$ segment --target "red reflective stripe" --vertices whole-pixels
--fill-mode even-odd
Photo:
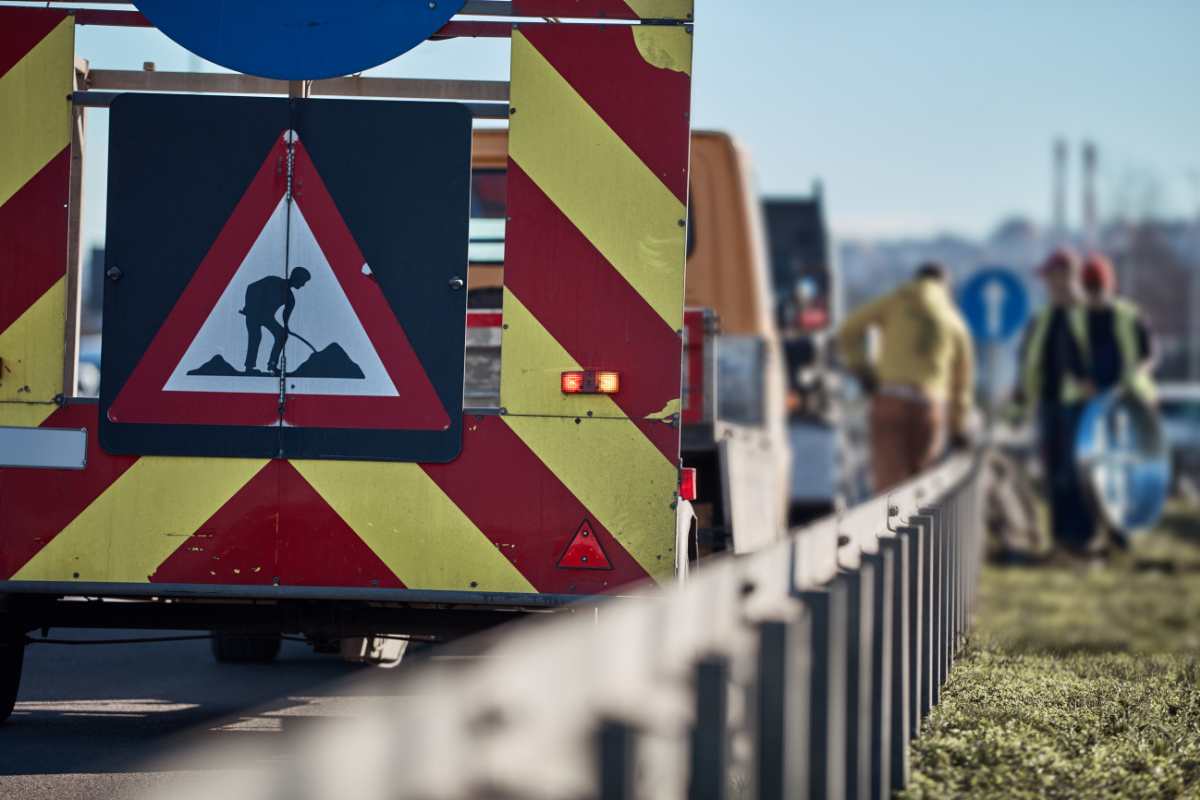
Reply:
[[[499,328],[502,324],[502,313],[498,311],[469,311],[467,315],[467,328]]]
[[[515,162],[509,160],[509,206],[537,221],[537,225],[510,225],[506,248],[509,254],[505,283],[577,363],[589,369],[618,371],[621,378],[621,392],[611,397],[630,418],[639,420],[662,411],[680,393],[681,339],[529,178]],[[676,463],[678,452],[663,451],[670,463]],[[530,265],[553,264],[554,269],[538,270]]]
[[[48,428],[84,428],[88,429],[87,466],[85,470],[30,469],[0,468],[0,517],[3,521],[0,537],[0,578],[10,578],[123,474],[137,459],[133,457],[111,456],[102,449],[97,436],[98,408],[94,403],[68,405],[55,411],[41,426]]]
[[[506,22],[473,21],[451,21],[429,37],[433,40],[456,38],[511,38],[513,24]]]
[[[524,444],[499,417],[465,415],[463,450],[457,461],[442,465],[421,464],[422,468],[539,592],[562,593],[601,593],[648,577],[644,570],[595,517]],[[558,569],[556,565],[585,518],[589,520],[613,567],[611,571],[575,573]]]
[[[152,22],[139,12],[132,11],[70,8],[72,9],[64,9],[74,16],[76,25],[91,25],[115,27],[154,27]]]
[[[689,117],[691,82],[689,75],[649,64],[638,51],[631,26],[548,25],[522,28],[523,34],[615,132],[683,203],[687,202],[690,123]]]
[[[66,12],[55,9],[7,7],[0,9],[0,77],[6,73],[61,22],[66,16]]]
[[[166,559],[149,579],[156,583],[220,584],[233,585],[273,585],[278,577],[280,586],[333,586],[357,588],[404,588],[400,580],[287,461],[271,460]]]
[[[66,207],[69,188],[69,148],[65,148],[0,207],[0,293],[0,332],[4,331],[66,273],[67,212]],[[0,357],[12,358],[12,354],[0,353]]]

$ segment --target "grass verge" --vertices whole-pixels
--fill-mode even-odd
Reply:
[[[1200,513],[1172,509],[1157,530],[1139,537],[1130,552],[1119,554],[1107,568],[1085,570],[1057,567],[991,567],[983,574],[979,611],[970,641],[951,674],[939,705],[925,722],[922,736],[913,746],[913,779],[901,798],[963,797],[1000,798],[1200,798]]]

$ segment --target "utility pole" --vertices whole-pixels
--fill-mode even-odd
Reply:
[[[1067,211],[1067,196],[1068,145],[1065,138],[1059,137],[1054,140],[1052,147],[1052,196],[1051,200],[1052,234],[1055,244],[1061,244],[1066,237],[1067,229],[1066,215]]]
[[[1082,232],[1085,245],[1090,248],[1096,247],[1097,232],[1096,173],[1098,161],[1098,149],[1093,141],[1084,141],[1082,147]]]
[[[1193,252],[1190,262],[1190,296],[1188,304],[1188,314],[1190,333],[1188,339],[1189,380],[1200,382],[1200,252]],[[1189,172],[1189,178],[1196,196],[1197,204],[1195,227],[1193,238],[1198,249],[1200,249],[1200,169],[1194,169]]]

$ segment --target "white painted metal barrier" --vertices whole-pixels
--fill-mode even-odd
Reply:
[[[885,797],[909,780],[908,745],[937,697],[969,622],[983,547],[976,460],[963,454],[890,493],[803,529],[771,547],[747,556],[715,558],[674,589],[652,589],[501,629],[484,657],[412,667],[400,682],[401,696],[351,720],[319,724],[297,735],[294,753],[259,770],[213,775],[195,788],[195,797],[456,800],[483,798],[712,798]],[[171,800],[186,800],[190,795],[172,787]]]

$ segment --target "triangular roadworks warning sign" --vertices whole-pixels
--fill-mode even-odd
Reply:
[[[303,145],[292,131],[283,132],[107,413],[112,422],[238,426],[283,425],[314,428],[446,430],[450,418]]]
[[[609,570],[613,568],[589,521],[585,519],[580,526],[556,565],[563,568]]]

